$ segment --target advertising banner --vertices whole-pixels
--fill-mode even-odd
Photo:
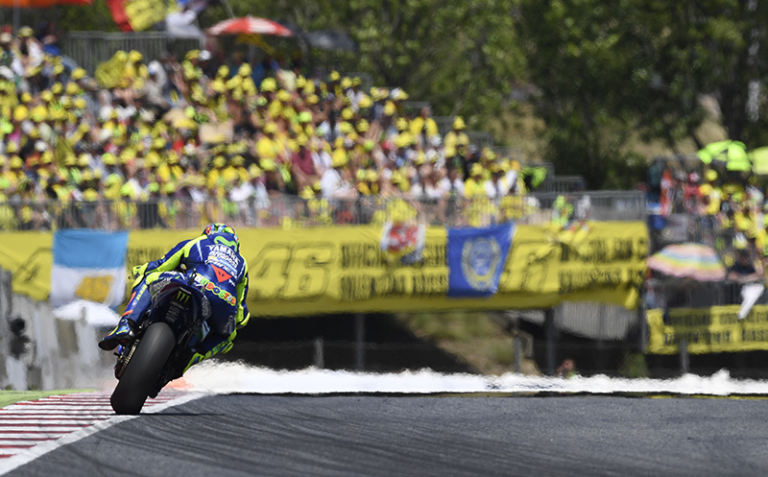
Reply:
[[[499,276],[490,282],[498,289],[489,297],[449,297],[448,231],[442,227],[419,227],[399,230],[390,226],[356,226],[284,230],[238,228],[242,253],[248,262],[250,274],[249,308],[254,316],[308,316],[327,313],[476,309],[541,309],[555,306],[564,301],[588,301],[621,305],[628,309],[636,308],[644,277],[648,239],[647,228],[643,222],[591,222],[573,229],[563,230],[556,226],[517,226]],[[6,232],[0,242],[0,267],[13,272],[13,291],[46,301],[51,294],[52,233]],[[106,269],[121,256],[125,256],[124,270],[160,258],[177,243],[198,236],[200,230],[139,230],[128,233],[127,254],[117,251],[96,268]],[[107,287],[104,280],[89,279],[85,286],[76,286],[73,294],[98,301],[112,299],[121,279],[116,273]],[[58,258],[59,265],[79,258]],[[88,257],[88,253],[73,253],[77,257]],[[479,256],[474,265],[484,265]]]
[[[745,319],[738,320],[740,304],[697,309],[690,308],[665,310],[655,309],[647,311],[649,330],[648,354],[674,354],[678,352],[680,341],[686,341],[688,353],[695,354],[768,350],[768,305],[755,305]]]
[[[13,292],[25,295],[37,300],[43,301],[48,299],[50,293],[52,258],[52,234],[48,232],[2,232],[2,238],[0,242],[0,266],[3,270],[12,272],[12,284]]]
[[[306,316],[325,313],[360,312],[383,312],[468,309],[539,309],[555,306],[564,301],[589,301],[617,304],[633,310],[638,304],[640,286],[644,278],[648,239],[647,228],[643,222],[591,222],[574,230],[563,230],[555,226],[518,226],[498,282],[498,292],[489,298],[449,298],[449,268],[446,254],[448,237],[444,227],[427,227],[419,261],[392,260],[382,246],[383,228],[374,226],[358,226],[287,230],[265,229],[238,229],[242,254],[248,262],[250,277],[248,305],[253,316]],[[132,231],[129,238],[127,268],[158,258],[180,241],[196,236],[200,231]]]

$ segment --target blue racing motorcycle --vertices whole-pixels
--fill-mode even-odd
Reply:
[[[181,376],[193,353],[192,348],[204,339],[210,331],[207,321],[211,314],[211,306],[207,298],[195,285],[195,274],[179,273],[175,276],[163,278],[150,284],[148,290],[152,297],[150,306],[137,322],[135,341],[118,347],[116,354],[115,376],[119,381],[110,398],[112,409],[118,414],[139,414],[148,396],[153,399],[168,382]]]

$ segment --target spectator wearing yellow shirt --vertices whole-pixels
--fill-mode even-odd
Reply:
[[[465,181],[464,188],[464,194],[465,198],[481,197],[485,197],[487,196],[485,184],[485,180],[482,179],[482,175],[483,171],[482,167],[478,162],[472,165],[470,172],[470,177]]]
[[[461,116],[457,116],[454,121],[452,126],[452,130],[445,136],[444,141],[446,148],[450,147],[455,148],[462,145],[465,146],[469,144],[469,138],[463,131],[466,127],[462,117]]]
[[[212,163],[212,169],[208,173],[206,177],[206,187],[210,190],[216,190],[220,187],[223,187],[226,182],[226,180],[223,174],[224,169],[227,165],[226,159],[222,156],[216,156]]]
[[[426,106],[420,109],[419,115],[410,122],[410,133],[415,137],[423,136],[424,141],[425,143],[430,138],[439,134],[436,122],[431,117],[431,112],[429,107]]]
[[[704,203],[704,211],[707,216],[714,216],[719,212],[723,196],[723,192],[717,184],[717,174],[715,170],[710,170],[705,173],[705,183],[699,186],[699,193]]]
[[[255,146],[258,157],[263,160],[268,159],[273,161],[277,159],[281,151],[279,144],[275,139],[275,135],[277,132],[277,125],[274,123],[269,123],[264,126],[262,138],[261,136],[257,141]]]

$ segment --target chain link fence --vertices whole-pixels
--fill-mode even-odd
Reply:
[[[140,52],[146,59],[157,59],[165,56],[169,53],[174,53],[179,58],[183,58],[186,51],[203,48],[203,40],[189,39],[174,39],[163,32],[113,33],[84,31],[82,32],[70,32],[61,40],[61,47],[64,54],[72,59],[81,67],[93,74],[98,64],[107,61],[119,50],[128,51],[135,50]]]
[[[256,198],[242,202],[215,200],[201,202],[167,197],[138,202],[126,200],[116,201],[73,202],[47,201],[43,202],[15,201],[0,203],[0,230],[45,230],[75,228],[86,228],[107,230],[144,229],[183,229],[196,228],[211,222],[226,222],[236,227],[293,228],[338,225],[382,225],[386,222],[402,222],[414,224],[441,225],[452,227],[483,226],[512,221],[522,224],[542,224],[552,220],[554,203],[559,194],[532,194],[525,196],[506,196],[496,199],[442,199],[430,200],[408,199],[386,199],[379,197],[361,197],[357,199],[304,199],[294,196],[279,196]],[[643,193],[599,191],[568,196],[575,203],[587,204],[586,217],[593,220],[643,220],[645,205]]]

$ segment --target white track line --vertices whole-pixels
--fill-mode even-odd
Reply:
[[[0,476],[32,461],[41,456],[58,448],[80,440],[119,423],[133,419],[140,416],[116,416],[110,411],[111,417],[105,420],[94,417],[93,425],[78,428],[73,432],[68,432],[59,438],[63,434],[56,432],[41,432],[40,426],[32,429],[39,432],[23,433],[16,433],[9,431],[0,431]],[[205,395],[200,393],[178,394],[172,391],[169,395],[161,396],[160,399],[148,400],[142,413],[149,414],[161,412],[167,409],[196,399]],[[11,440],[17,441],[13,437],[20,437],[46,439],[56,439],[44,441],[31,447],[19,448],[12,444],[13,448],[3,448],[2,440],[9,439],[9,435]],[[37,413],[45,413],[38,405],[21,404],[11,406],[18,412],[23,408],[27,409],[34,408]],[[63,409],[54,411],[59,413],[63,410],[75,412],[79,415],[84,415],[82,411],[74,411],[79,406],[68,406]],[[23,441],[19,441],[19,445],[28,446]],[[103,411],[97,411],[101,415]]]

